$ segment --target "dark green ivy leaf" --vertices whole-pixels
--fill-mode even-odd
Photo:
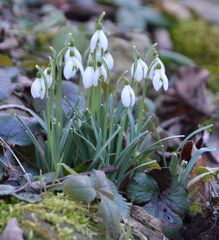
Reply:
[[[118,239],[120,234],[120,212],[118,206],[115,204],[116,203],[107,197],[101,194],[100,196],[101,198],[98,214],[102,220],[103,226],[106,233],[107,234],[106,239]]]
[[[184,188],[177,184],[178,183],[173,183],[171,187],[168,189],[162,192],[162,193],[160,196],[162,201],[168,205],[174,212],[181,216],[183,216],[188,206],[187,195],[187,193]]]
[[[113,195],[109,184],[104,171],[97,170],[93,170],[91,176],[91,178],[93,182],[93,184],[98,196],[98,198],[100,194],[104,195],[112,200],[114,200],[114,196]]]
[[[120,214],[121,215],[123,219],[128,219],[129,215],[129,206],[126,199],[119,193],[116,186],[112,181],[108,180],[112,193],[114,197],[114,201],[118,208],[119,208]]]
[[[4,139],[8,144],[13,144],[21,146],[25,146],[30,145],[32,143],[28,135],[27,135],[25,127],[21,124],[15,115],[10,113],[0,113],[0,137]],[[32,131],[33,132],[35,131],[38,123],[37,122],[34,118],[30,117],[28,117],[20,116],[20,117]]]
[[[141,204],[145,203],[149,201],[158,194],[159,190],[159,188],[157,182],[150,176],[144,173],[136,173],[134,177],[127,190],[127,195],[130,200],[136,203]]]
[[[82,176],[78,175],[76,176],[69,176],[64,182],[64,193],[69,196],[72,200],[79,201],[89,204],[90,203],[96,198],[96,192],[92,182],[91,178],[87,176]]]

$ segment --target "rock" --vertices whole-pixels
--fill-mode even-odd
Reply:
[[[216,2],[217,1],[201,0],[192,0],[194,1],[188,0],[181,0],[182,3],[186,6],[190,8],[203,18],[208,21],[216,24],[219,25],[219,6],[218,1]]]
[[[16,218],[11,218],[8,222],[4,230],[0,239],[3,240],[23,240],[23,231],[19,226]]]

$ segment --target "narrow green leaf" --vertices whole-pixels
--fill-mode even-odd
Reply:
[[[182,177],[181,181],[180,181],[182,186],[185,187],[186,185],[187,180],[192,169],[203,153],[208,152],[215,151],[215,148],[202,148],[198,150],[193,154],[191,159],[188,164]]]

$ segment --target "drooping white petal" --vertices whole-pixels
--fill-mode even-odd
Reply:
[[[100,72],[98,68],[97,68],[94,73],[93,80],[93,86],[97,86],[98,85],[98,81],[100,76]]]
[[[139,60],[136,67],[136,70],[134,74],[134,79],[139,82],[143,79],[143,71],[142,67],[139,63]]]
[[[72,48],[70,47],[69,46],[65,53],[64,58],[64,62],[67,63],[67,61],[71,58],[70,53]]]
[[[156,65],[154,63],[150,69],[149,75],[149,79],[151,79],[152,80],[154,76],[155,69]]]
[[[112,56],[108,51],[106,54],[105,53],[103,58],[107,65],[109,70],[111,70],[112,69],[114,64],[114,60]]]
[[[106,51],[108,47],[108,41],[106,36],[104,32],[102,31],[104,30],[97,30],[93,35],[91,38],[90,43],[90,51],[93,52],[97,48],[103,49],[103,51]]]
[[[95,49],[97,45],[97,43],[99,39],[99,31],[101,30],[97,30],[93,35],[91,38],[90,43],[90,51],[93,52],[94,52]]]
[[[79,60],[75,57],[74,59],[73,57],[74,66],[78,69],[80,70],[82,76],[84,72],[84,69],[82,65]]]
[[[162,87],[163,83],[161,80],[161,72],[160,71],[162,70],[155,70],[155,71],[152,81],[154,89],[157,91]]]
[[[152,79],[153,79],[153,77],[155,73],[155,71],[158,65],[160,65],[162,71],[165,73],[165,67],[161,60],[158,58],[157,58],[153,64],[150,70],[149,74],[149,78]]]
[[[128,85],[124,86],[124,87],[121,94],[121,99],[122,103],[125,107],[129,107],[134,105],[135,101],[135,95],[133,89]]]
[[[99,44],[100,48],[102,48],[105,52],[107,50],[108,46],[108,41],[106,36],[104,32],[102,31],[104,30],[98,30],[100,31],[99,34]]]
[[[165,74],[165,67],[162,61],[158,58],[157,63],[160,64],[161,68],[161,69]]]
[[[63,73],[65,78],[68,79],[69,79],[75,76],[75,75],[78,70],[79,69],[81,73],[82,76],[84,72],[84,71],[83,67],[79,60],[75,57],[71,57],[67,62],[66,64],[65,62]]]
[[[68,60],[74,57],[76,57],[81,64],[82,62],[82,57],[80,53],[76,47],[68,47],[68,48],[65,53],[64,57],[64,61],[66,64]],[[74,56],[71,56],[71,52],[75,53],[74,54]]]
[[[147,74],[148,68],[146,64],[143,60],[139,58],[137,61],[136,65],[136,69],[135,67],[135,63],[132,64],[131,69],[131,74],[134,79],[134,80],[140,82],[144,77],[145,79]]]
[[[51,87],[52,83],[52,74],[50,74],[52,73],[48,74],[48,69],[47,67],[44,71],[44,75],[45,75],[48,87],[48,89]]]
[[[32,84],[31,89],[31,94],[33,97],[34,98],[39,98],[43,99],[45,95],[45,84],[43,80],[44,79],[38,78],[36,78]]]
[[[169,84],[168,79],[166,75],[162,70],[161,73],[161,78],[163,83],[163,87],[166,92],[168,89]]]
[[[79,51],[76,47],[73,47],[73,51],[75,55],[75,56],[82,65],[82,57]]]
[[[86,89],[91,87],[93,83],[94,71],[93,67],[89,66],[85,69],[85,70],[82,77],[82,82],[85,89],[86,87]]]
[[[100,71],[99,69],[100,73],[100,77],[102,77],[104,81],[107,81],[107,72],[105,66],[102,64],[100,68],[99,67]]]
[[[67,80],[75,76],[77,70],[75,68],[74,62],[71,57],[66,63],[64,66],[64,68],[63,72],[64,76]]]
[[[141,65],[143,72],[143,78],[146,78],[148,70],[148,67],[146,63],[141,59],[139,59],[139,64]]]
[[[95,53],[95,57],[97,62],[101,59],[102,52],[100,48],[98,47],[97,46]]]
[[[135,64],[134,62],[131,66],[131,76],[134,77],[134,72]]]

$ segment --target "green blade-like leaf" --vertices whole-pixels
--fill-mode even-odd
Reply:
[[[102,153],[111,142],[118,133],[119,132],[121,128],[118,128],[117,130],[112,133],[112,134],[105,143],[100,150],[96,155],[93,160],[91,165],[89,169],[92,169],[95,165],[97,161],[100,157]]]
[[[211,124],[200,128],[196,130],[190,134],[181,142],[176,151],[177,153],[185,143],[194,136],[199,133],[212,127],[213,127],[213,124]]]
[[[198,150],[193,154],[191,159],[188,164],[182,177],[180,182],[181,186],[185,187],[187,183],[187,180],[192,169],[203,153],[208,152],[215,151],[215,148],[202,148]]]

